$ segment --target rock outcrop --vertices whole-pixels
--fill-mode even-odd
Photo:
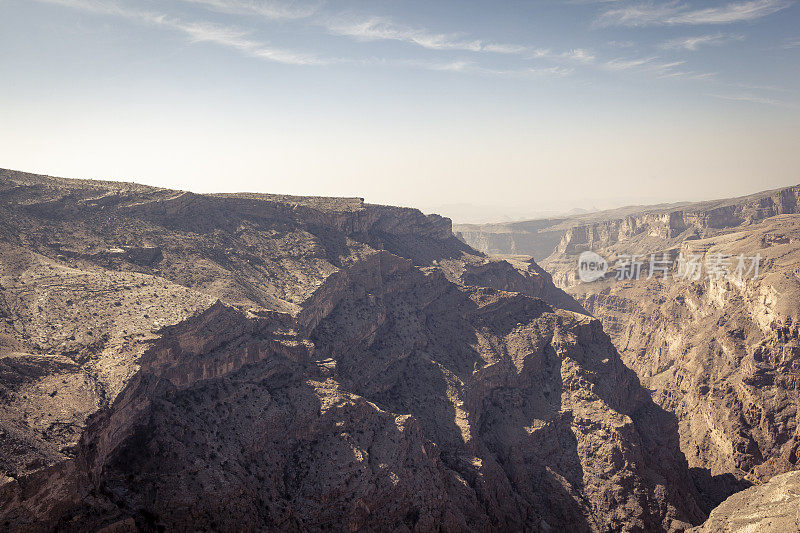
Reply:
[[[191,320],[169,327],[141,359],[141,368],[112,405],[91,418],[73,460],[5,485],[0,520],[19,530],[47,527],[81,530],[131,522],[141,529],[308,529],[367,530],[405,528],[418,530],[511,529],[595,531],[676,530],[703,519],[686,465],[677,447],[675,420],[655,405],[621,361],[597,320],[567,311],[555,310],[541,300],[518,294],[454,284],[438,270],[424,270],[388,252],[376,252],[351,265],[330,281],[297,317],[274,312],[248,318],[242,312],[218,303]],[[56,488],[67,484],[76,489],[67,495]]]
[[[654,246],[667,241],[674,245],[688,239],[710,236],[740,226],[745,226],[773,216],[800,213],[800,185],[737,198],[705,202],[647,206],[634,206],[566,217],[498,224],[455,225],[454,230],[461,239],[478,250],[497,255],[516,255],[523,254],[532,256],[554,275],[558,285],[570,285],[576,282],[574,277],[559,278],[565,268],[560,263],[585,250],[613,249],[618,244],[629,253],[649,251]]]
[[[680,530],[704,520],[703,504],[679,447],[677,419],[657,405],[622,361],[598,321],[589,317],[533,261],[487,259],[453,237],[447,220],[408,209],[366,205],[359,199],[302,198],[267,195],[202,195],[124,184],[64,180],[4,171],[0,173],[0,245],[11,266],[0,280],[5,289],[0,337],[5,430],[18,431],[19,440],[0,439],[10,480],[0,487],[0,525],[9,530],[180,529],[494,530],[505,529],[596,531]],[[46,430],[65,416],[74,428],[56,442]],[[57,399],[50,412],[44,396]]]
[[[800,364],[797,359],[800,282],[796,278],[800,254],[799,186],[732,199],[681,205],[633,208],[542,222],[533,229],[540,235],[560,233],[560,242],[542,263],[558,286],[570,292],[587,311],[601,320],[627,365],[635,370],[658,404],[678,417],[682,448],[694,472],[708,508],[749,483],[764,483],[774,475],[797,469],[800,438],[798,427]],[[613,265],[619,257],[641,254],[642,268],[640,279],[616,281],[613,269],[601,282],[581,283],[577,274],[577,255],[586,250],[596,251]],[[723,265],[732,275],[739,255],[760,257],[758,280],[746,274],[741,281],[732,276],[709,280],[705,271],[697,281],[677,277],[674,263],[681,253],[686,258],[697,256],[703,268],[715,257],[725,257]],[[658,273],[648,280],[650,255],[669,258],[673,263],[666,280]]]
[[[300,304],[340,267],[376,249],[392,250],[419,264],[476,253],[451,235],[449,220],[412,209],[370,205],[357,198],[305,198],[274,195],[201,195],[124,183],[71,180],[0,170],[0,371],[0,436],[0,472],[14,476],[46,466],[71,455],[87,415],[110,403],[138,368],[138,359],[162,327],[177,323],[221,300],[240,309],[261,308],[297,313]]]
[[[661,406],[679,416],[682,447],[691,465],[710,469],[713,475],[729,474],[754,482],[763,482],[776,474],[797,469],[800,438],[798,419],[800,372],[798,333],[800,283],[796,277],[800,250],[800,218],[793,215],[775,217],[733,233],[683,243],[680,250],[686,257],[696,254],[711,257],[761,256],[758,279],[751,274],[740,281],[735,277],[708,279],[705,274],[697,281],[656,276],[649,280],[607,281],[579,285],[569,289],[588,310],[602,320],[625,361],[654,392],[654,397]]]
[[[792,472],[776,476],[764,485],[745,490],[730,497],[712,512],[708,520],[702,526],[689,530],[693,533],[785,533],[800,530],[800,472]]]

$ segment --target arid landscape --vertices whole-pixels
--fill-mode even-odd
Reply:
[[[0,533],[322,533],[800,533],[800,0],[372,0],[0,0],[0,406]]]
[[[797,522],[800,499],[798,412],[798,278],[800,239],[797,187],[721,202],[665,208],[572,221],[541,266],[512,246],[490,256],[457,239],[448,219],[410,209],[367,204],[358,198],[295,197],[259,194],[204,195],[125,183],[62,179],[5,170],[0,171],[2,285],[0,525],[11,531],[248,530],[376,530],[685,531],[697,525],[700,531],[779,530]],[[760,253],[763,259],[758,280],[612,279],[583,284],[574,277],[578,252],[590,248],[611,258],[620,251]],[[494,226],[471,228],[467,241],[479,247],[493,239]]]

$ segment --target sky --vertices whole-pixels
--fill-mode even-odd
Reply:
[[[367,202],[412,206],[467,222],[531,218],[570,210],[729,197],[800,183],[800,0],[689,1],[629,0],[371,0],[0,0],[0,167],[66,177],[123,180],[198,192],[248,191],[366,198]]]

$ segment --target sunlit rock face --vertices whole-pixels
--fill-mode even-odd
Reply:
[[[800,259],[800,217],[797,213],[799,186],[738,198],[693,204],[631,208],[552,221],[534,228],[540,240],[559,232],[561,239],[541,262],[558,285],[572,295],[586,311],[599,319],[626,363],[652,393],[653,400],[678,418],[681,447],[689,463],[707,510],[750,483],[760,484],[781,473],[798,469],[798,420],[800,365],[797,357],[800,284],[796,273]],[[622,254],[640,254],[643,265],[640,279],[617,280],[613,269],[605,280],[581,283],[577,270],[579,253],[589,249],[607,259],[612,266]],[[657,258],[700,257],[705,268],[709,258],[724,256],[731,275],[709,280],[706,270],[697,280],[682,278],[672,268],[667,280],[658,271],[648,280],[651,253]],[[759,271],[736,277],[737,257],[759,257]]]
[[[708,520],[701,526],[691,529],[691,533],[709,533],[721,531],[741,532],[754,531],[761,533],[781,533],[800,530],[800,472],[791,472],[775,476],[763,485],[747,489],[730,497],[714,510]]]
[[[686,255],[760,256],[760,270],[756,280],[752,274],[739,280],[734,276],[718,279],[662,279],[660,275],[648,280],[609,281],[571,286],[569,292],[603,323],[628,366],[635,370],[645,386],[653,390],[656,402],[679,417],[682,449],[692,466],[709,469],[713,475],[731,474],[738,478],[758,483],[797,467],[798,439],[798,381],[800,374],[798,331],[800,284],[795,276],[800,255],[800,219],[795,215],[782,215],[729,233],[684,242],[674,251]]]

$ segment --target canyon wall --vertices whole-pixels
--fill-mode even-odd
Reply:
[[[622,242],[628,247],[663,241],[677,243],[689,239],[707,236],[738,226],[751,224],[772,216],[797,213],[800,202],[800,185],[732,199],[658,206],[633,206],[619,209],[559,218],[496,224],[454,225],[454,231],[462,240],[477,249],[488,253],[502,255],[530,255],[545,266],[558,261],[565,255],[571,255],[592,249],[606,249]]]
[[[800,372],[798,333],[800,284],[797,266],[800,262],[800,219],[795,215],[781,215],[716,236],[686,241],[677,246],[676,252],[688,258],[696,254],[705,264],[709,257],[731,257],[731,276],[693,280],[658,274],[647,280],[646,270],[640,279],[619,281],[608,279],[592,283],[578,283],[567,289],[588,311],[601,320],[628,366],[634,369],[657,403],[678,417],[682,448],[690,464],[705,476],[705,468],[714,476],[730,475],[743,482],[762,483],[779,474],[797,469],[800,434],[798,419]],[[758,277],[747,275],[740,279],[733,272],[738,256],[760,257]]]

